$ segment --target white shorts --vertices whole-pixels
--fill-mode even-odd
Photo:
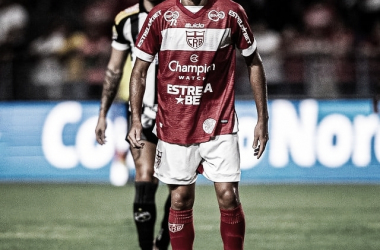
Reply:
[[[220,135],[207,142],[189,145],[184,145],[172,144],[159,140],[157,145],[154,169],[155,171],[154,176],[164,183],[168,184],[183,185],[188,185],[194,183],[197,178],[197,170],[200,165],[204,166],[202,174],[208,179],[214,182],[239,182],[241,175],[239,146],[237,133],[232,134]]]

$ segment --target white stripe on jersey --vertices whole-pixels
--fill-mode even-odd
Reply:
[[[131,31],[131,25],[130,18],[128,18],[123,28],[123,35],[125,39],[129,41],[133,41]],[[113,40],[112,44],[110,45],[114,48],[118,50],[124,51],[129,49],[133,50],[133,42],[130,44],[123,44]]]
[[[248,48],[241,51],[242,56],[247,57],[253,54],[255,51],[257,47],[257,44],[255,38],[254,41],[252,45]]]
[[[136,57],[140,58],[142,60],[149,62],[153,62],[154,58],[154,56],[147,53],[146,53],[138,48],[136,46],[135,51],[135,53]]]
[[[115,41],[112,41],[111,46],[115,49],[120,51],[124,51],[129,49],[130,46],[126,44],[122,44]]]
[[[130,47],[126,49],[131,49],[133,51],[134,44],[133,44],[132,32],[130,31],[132,30],[131,23],[131,18],[128,18],[123,28],[123,34],[125,39],[129,41],[132,41],[132,42],[130,42],[129,46]],[[132,51],[132,55],[133,57],[133,53]]]
[[[176,51],[174,50],[185,51],[216,51],[221,48],[223,48],[231,44],[231,28],[223,29],[209,29],[211,28],[203,29],[174,28],[170,28],[162,31],[162,35],[163,39],[161,47],[161,51],[169,50]],[[204,39],[203,44],[198,48],[193,48],[188,45],[188,39],[191,39],[191,36],[197,37],[199,39]]]

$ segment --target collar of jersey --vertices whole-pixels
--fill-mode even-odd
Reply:
[[[187,9],[185,7],[181,2],[180,0],[176,0],[176,4],[181,10],[184,13],[188,16],[192,18],[196,18],[203,15],[214,3],[215,0],[209,0],[205,6],[202,9],[195,13],[193,13]]]

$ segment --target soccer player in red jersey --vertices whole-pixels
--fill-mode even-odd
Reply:
[[[144,149],[131,148],[131,152],[135,163],[136,172],[135,183],[135,197],[133,207],[134,218],[137,230],[140,248],[144,250],[167,250],[170,242],[168,228],[168,222],[170,202],[170,193],[165,205],[164,214],[159,234],[153,242],[156,217],[156,212],[155,195],[158,185],[158,179],[153,176],[153,167],[155,156],[155,150],[158,139],[152,132],[155,122],[157,106],[156,89],[156,77],[157,65],[156,61],[151,64],[147,73],[147,90],[144,95],[143,108],[144,110],[141,115],[141,119],[143,123],[142,141],[145,145]],[[131,69],[123,66],[127,60],[131,60],[132,64],[136,59],[134,43],[141,28],[149,12],[155,5],[159,4],[163,0],[140,0],[140,2],[122,11],[116,16],[113,31],[112,51],[106,72],[106,77],[104,82],[99,115],[98,122],[95,132],[98,143],[102,145],[105,144],[106,116],[119,88],[122,73],[128,75]]]
[[[145,147],[141,141],[141,122],[142,102],[146,84],[146,72],[151,62],[158,56],[159,65],[158,80],[158,110],[156,120],[156,133],[159,139],[157,146],[154,174],[161,181],[169,185],[171,192],[171,207],[169,217],[169,227],[172,250],[192,250],[195,236],[192,211],[195,197],[195,184],[197,177],[198,165],[202,166],[202,174],[214,184],[221,215],[220,228],[224,249],[232,250],[243,249],[245,230],[245,217],[239,197],[238,186],[241,176],[238,140],[238,124],[234,106],[234,98],[235,48],[238,48],[245,59],[256,105],[258,120],[253,132],[254,136],[253,147],[257,159],[262,156],[268,140],[268,120],[266,80],[264,70],[254,37],[249,25],[245,11],[240,5],[230,0],[166,0],[151,10],[142,28],[136,43],[137,60],[132,71],[130,86],[132,123],[128,136],[131,146],[140,149]]]

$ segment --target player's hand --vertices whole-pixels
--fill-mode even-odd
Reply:
[[[268,126],[267,122],[259,122],[257,123],[254,131],[254,141],[253,143],[254,155],[255,157],[256,155],[258,160],[262,155],[266,147],[266,145],[269,139]]]
[[[95,130],[96,138],[97,142],[101,145],[104,145],[106,142],[106,138],[105,133],[107,125],[106,120],[107,119],[103,117],[99,117],[97,125]]]
[[[134,122],[133,121],[129,132],[127,138],[130,144],[133,148],[142,148],[144,147],[144,143],[141,142],[141,136],[142,128],[141,123]]]

